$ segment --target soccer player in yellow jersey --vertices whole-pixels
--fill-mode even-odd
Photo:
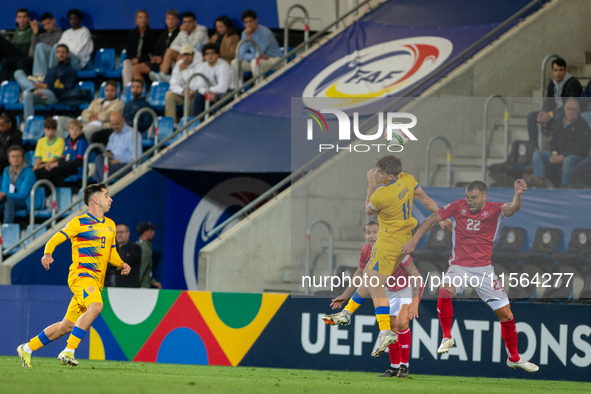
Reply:
[[[116,224],[111,220],[103,215],[109,211],[112,201],[104,183],[88,185],[83,192],[84,203],[89,207],[89,212],[73,219],[61,230],[52,237],[45,246],[44,255],[41,261],[47,271],[53,261],[52,254],[58,245],[69,239],[72,243],[72,263],[69,270],[68,285],[74,294],[69,305],[64,319],[47,327],[37,336],[17,348],[17,352],[21,359],[23,367],[31,367],[31,353],[66,334],[71,333],[65,349],[57,357],[63,364],[77,365],[74,355],[75,350],[88,329],[101,312],[103,307],[101,293],[103,286],[108,262],[122,269],[122,275],[128,275],[131,267],[124,262],[117,253],[115,237]]]
[[[376,168],[368,171],[367,176],[369,184],[365,210],[368,215],[373,215],[377,213],[380,226],[376,242],[372,250],[371,258],[364,270],[367,279],[357,290],[343,311],[334,314],[324,315],[323,320],[330,325],[338,324],[348,325],[352,315],[369,294],[372,298],[374,303],[376,316],[380,330],[377,349],[372,353],[373,358],[379,356],[392,343],[397,342],[397,335],[391,331],[389,312],[389,302],[384,287],[388,278],[399,265],[405,256],[401,252],[402,245],[412,238],[412,230],[417,224],[417,220],[412,216],[413,198],[415,197],[432,212],[438,212],[438,205],[426,194],[412,175],[402,172],[402,161],[393,155],[380,157],[376,161]],[[418,298],[410,304],[408,310],[409,320],[418,317]],[[376,191],[376,184],[385,185]]]

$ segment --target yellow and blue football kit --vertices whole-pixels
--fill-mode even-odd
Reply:
[[[46,245],[44,253],[52,253],[57,246],[68,239],[72,241],[72,263],[69,269],[68,285],[74,294],[67,311],[66,318],[75,323],[80,316],[85,312],[88,305],[94,302],[102,303],[101,292],[103,288],[107,266],[109,262],[119,268],[123,262],[116,249],[116,225],[111,219],[104,217],[100,220],[89,213],[74,218],[61,230],[52,237]]]
[[[412,175],[401,172],[394,181],[376,190],[370,198],[369,208],[378,214],[379,228],[377,239],[372,250],[371,260],[367,265],[368,269],[376,271],[387,276],[392,274],[404,257],[401,252],[402,245],[412,238],[412,229],[417,226],[417,221],[412,215],[414,192],[419,185]]]

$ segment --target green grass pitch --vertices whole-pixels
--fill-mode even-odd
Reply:
[[[393,389],[400,393],[499,393],[504,394],[516,392],[545,393],[591,393],[591,383],[551,381],[538,381],[519,379],[505,379],[450,377],[430,375],[411,375],[407,379],[391,378],[379,378],[376,373],[278,369],[246,367],[223,367],[81,360],[78,367],[65,366],[55,359],[43,358],[33,358],[33,368],[22,368],[18,357],[0,356],[0,393],[123,393],[127,394],[142,393],[321,393],[389,393]]]

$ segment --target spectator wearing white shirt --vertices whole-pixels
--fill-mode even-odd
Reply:
[[[207,98],[212,104],[224,97],[230,91],[234,89],[234,72],[229,63],[220,57],[219,48],[216,44],[209,43],[202,47],[203,56],[205,61],[197,66],[194,71],[202,74],[206,76],[210,83],[209,94]],[[206,99],[206,84],[203,78],[196,77],[191,82],[191,90],[196,92],[193,107],[193,114],[197,115],[204,111]]]
[[[200,51],[201,47],[209,42],[208,31],[206,27],[197,24],[195,13],[189,12],[183,13],[182,23],[180,27],[180,31],[165,53],[161,64],[160,65],[160,73],[150,72],[150,78],[154,81],[167,82],[171,78],[169,74],[172,67],[172,62],[177,62],[180,58],[180,49],[186,44],[191,45],[195,50]]]
[[[110,115],[110,124],[113,131],[109,137],[108,143],[106,147],[109,167],[109,173],[113,174],[127,164],[133,161],[133,129],[125,123],[121,112],[113,111]],[[103,182],[103,171],[104,159],[102,154],[96,156],[95,165],[95,179],[99,182]],[[138,132],[137,141],[137,156],[139,157],[142,152],[142,138]]]
[[[185,89],[187,88],[187,83],[191,75],[196,72],[195,69],[203,61],[201,53],[195,52],[194,47],[189,44],[185,44],[180,50],[180,60],[176,63],[171,75],[169,91],[166,92],[165,101],[165,116],[173,118],[175,124],[178,123],[176,108],[176,104],[184,104]],[[190,101],[189,104],[189,112],[193,107],[193,99],[195,92],[190,89],[189,94]]]
[[[92,38],[89,29],[81,25],[83,17],[82,11],[76,9],[72,9],[68,11],[67,15],[71,28],[63,32],[58,43],[51,47],[43,43],[36,44],[33,65],[33,75],[38,77],[46,75],[48,69],[57,64],[57,59],[56,54],[57,46],[62,44],[67,46],[70,52],[70,59],[71,67],[77,71],[83,69],[88,63],[94,48]]]

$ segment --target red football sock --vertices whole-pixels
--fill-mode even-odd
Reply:
[[[507,353],[511,362],[519,362],[520,358],[517,345],[518,339],[518,335],[514,319],[508,321],[501,321],[501,334],[506,346]]]
[[[398,368],[398,367],[400,363],[400,354],[399,343],[398,341],[388,346],[389,351],[389,355],[392,367]]]
[[[408,366],[409,362],[410,351],[411,339],[411,333],[410,328],[403,331],[398,331],[398,341],[400,349],[400,363]]]
[[[437,307],[438,314],[443,335],[443,338],[451,338],[451,330],[453,314],[452,300],[453,294],[447,290],[443,289],[439,289],[439,297]]]

